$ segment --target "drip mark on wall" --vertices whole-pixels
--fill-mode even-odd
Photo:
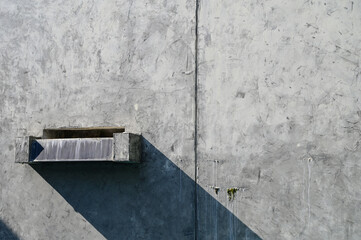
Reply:
[[[311,164],[313,160],[310,156],[307,160],[308,174],[308,178],[307,193],[307,197],[308,213],[308,218],[307,225],[309,225],[310,218],[311,214],[311,208],[310,199],[311,177]]]
[[[214,160],[213,163],[213,183],[212,187],[214,190],[216,194],[217,195],[220,189],[218,186],[218,165],[219,161],[218,160]]]

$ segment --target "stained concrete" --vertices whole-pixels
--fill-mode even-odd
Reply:
[[[195,3],[191,1],[166,2],[162,1],[14,1],[0,0],[0,188],[0,219],[22,239],[194,239],[194,143],[193,139],[194,125],[194,49]],[[119,126],[132,133],[140,133],[161,155],[151,150],[145,152],[146,158],[144,164],[139,169],[128,166],[118,169],[96,165],[90,169],[83,165],[74,170],[70,167],[48,170],[34,169],[30,166],[14,163],[14,146],[16,137],[27,136],[40,136],[44,128],[77,127],[95,127],[99,126]]]
[[[82,1],[14,1],[0,0],[0,203],[1,233],[21,239],[316,239],[360,239],[360,193],[359,134],[360,57],[361,36],[360,3],[353,1],[286,1],[280,0],[258,1],[198,1],[198,23],[196,23],[196,1]],[[121,126],[128,132],[142,133],[144,163],[138,165],[65,164],[28,166],[14,163],[14,146],[16,137],[41,135],[43,129],[47,128]],[[228,190],[235,193],[229,199]]]
[[[361,177],[360,120],[360,103],[361,5],[361,1],[285,1],[281,0],[259,1],[201,1],[199,21],[199,96],[199,126],[199,148],[198,168],[199,184],[235,215],[264,239],[361,239],[361,190],[359,186]],[[239,187],[232,202],[226,198],[227,188]],[[199,215],[203,215],[208,206],[203,201],[199,201]],[[201,222],[203,230],[214,226],[216,218],[211,222]],[[218,196],[214,191],[214,186],[219,187]]]

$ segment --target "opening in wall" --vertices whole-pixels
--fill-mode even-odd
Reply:
[[[48,129],[44,129],[43,131],[43,135],[42,139],[49,139],[70,138],[98,138],[113,137],[114,132],[115,133],[120,133],[125,132],[125,128],[123,127],[94,127],[90,128],[70,128]]]

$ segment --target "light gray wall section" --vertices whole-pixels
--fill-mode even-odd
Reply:
[[[14,1],[0,0],[0,219],[22,239],[192,239],[194,234],[194,155],[193,151],[194,111],[194,50],[195,2],[188,0],[175,1],[90,1]],[[88,167],[83,165],[74,167],[66,165],[35,167],[14,163],[14,150],[15,138],[28,135],[41,136],[43,128],[74,127],[89,127],[93,126],[124,126],[127,132],[143,133],[145,161],[140,167],[129,165],[118,168],[97,166]]]
[[[288,1],[282,0],[256,1],[252,0],[240,1],[211,1],[201,0],[199,22],[199,126],[199,156],[198,160],[199,174],[199,184],[229,209],[236,216],[264,239],[361,239],[361,194],[360,181],[361,177],[360,120],[361,73],[360,65],[361,43],[361,1]],[[228,201],[226,190],[232,187],[240,188],[233,201]],[[215,221],[203,221],[200,228],[208,229]],[[201,215],[208,206],[200,200],[198,208]],[[221,187],[217,196],[212,186]]]

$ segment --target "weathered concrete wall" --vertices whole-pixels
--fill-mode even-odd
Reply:
[[[198,36],[196,36],[196,0],[166,1],[24,1],[0,1],[0,237],[16,239],[260,239],[359,239],[361,235],[361,213],[358,206],[361,202],[359,148],[361,107],[358,101],[360,92],[361,3],[354,1],[286,1],[280,0],[258,1],[198,1]],[[85,164],[65,164],[28,166],[14,163],[14,138],[25,135],[40,135],[43,128],[91,126],[124,126],[128,132],[143,133],[143,163],[139,165]],[[229,188],[239,189],[230,200],[227,192]],[[199,118],[195,121],[196,98]],[[198,84],[197,99],[195,93],[195,78]],[[195,142],[197,151],[196,159],[194,149]]]
[[[285,1],[281,0],[259,1],[201,1],[199,24],[199,160],[199,184],[217,199],[264,239],[361,239],[361,193],[360,182],[361,176],[360,121],[361,71],[360,67],[361,41],[361,1]],[[240,188],[232,202],[227,200],[225,190],[230,187]],[[200,200],[198,208],[201,215],[207,206]],[[207,230],[215,221],[202,223]],[[217,196],[212,189],[215,184],[220,188]]]
[[[194,111],[194,47],[195,1],[166,2],[162,1],[12,1],[0,0],[0,107],[1,111],[0,122],[0,219],[21,239],[194,239],[194,155],[193,151]],[[124,126],[128,132],[141,132],[144,138],[144,162],[141,166],[67,165],[31,167],[14,163],[14,137],[25,135],[41,135],[42,128],[73,127],[85,127],[89,126]]]

